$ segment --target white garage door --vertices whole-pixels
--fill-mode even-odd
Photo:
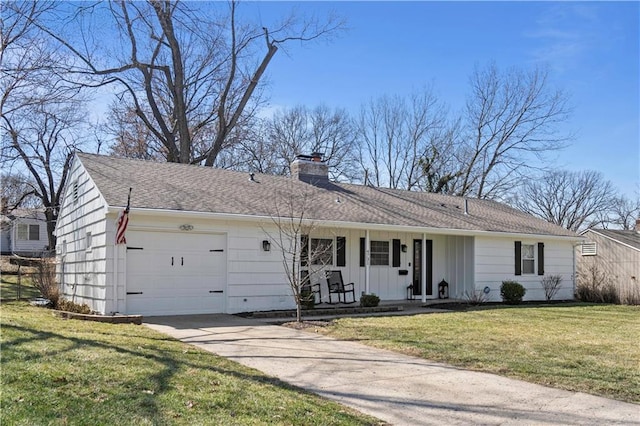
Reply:
[[[127,310],[128,314],[157,315],[174,315],[224,312],[226,284],[226,236],[222,234],[173,233],[169,232],[129,231],[127,235],[127,277],[126,284]]]

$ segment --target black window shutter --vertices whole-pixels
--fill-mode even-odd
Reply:
[[[307,266],[308,264],[309,252],[309,239],[308,235],[301,235],[301,265],[303,266]]]
[[[400,267],[401,263],[400,257],[401,245],[401,241],[398,239],[393,239],[392,242],[393,247],[392,254],[392,267]]]
[[[522,244],[521,241],[515,241],[515,275],[522,275],[522,261],[521,248]]]
[[[365,259],[366,243],[366,239],[364,238],[360,238],[360,266],[363,267],[365,266]]]
[[[341,267],[342,267],[346,266],[346,237],[342,237],[338,236],[337,238],[336,236],[337,250],[337,257],[336,262],[337,260],[336,266]]]
[[[544,243],[540,242],[538,244],[538,260],[537,258],[538,264],[538,275],[544,275]]]

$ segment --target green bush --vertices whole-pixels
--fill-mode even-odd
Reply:
[[[307,309],[314,309],[315,305],[315,295],[308,287],[304,287],[301,291],[300,296],[300,300],[302,308]]]
[[[501,296],[504,302],[508,304],[519,304],[523,298],[526,293],[526,289],[519,283],[514,281],[503,281],[500,291]]]
[[[378,296],[372,293],[373,294],[363,294],[360,299],[360,306],[363,307],[376,307],[379,305],[380,299]]]
[[[92,311],[88,305],[84,304],[79,304],[75,302],[65,299],[60,298],[58,301],[56,308],[57,310],[76,313],[83,314],[92,314]]]

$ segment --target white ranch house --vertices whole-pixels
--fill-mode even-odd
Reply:
[[[503,280],[517,280],[527,288],[526,300],[545,300],[541,282],[542,275],[561,275],[564,281],[556,299],[573,299],[574,289],[574,245],[581,239],[576,234],[493,201],[329,182],[326,165],[317,157],[299,157],[292,165],[292,177],[246,173],[181,164],[159,163],[78,153],[75,157],[56,228],[59,275],[64,294],[78,303],[87,303],[95,312],[158,315],[209,313],[232,313],[295,308],[277,243],[278,228],[273,224],[277,212],[284,216],[286,202],[294,194],[304,194],[310,202],[304,214],[316,226],[307,239],[312,244],[329,244],[330,252],[322,266],[311,269],[312,283],[321,283],[323,302],[329,300],[323,270],[341,270],[345,283],[354,282],[356,299],[363,293],[376,293],[383,301],[403,300],[410,296],[424,300],[438,298],[438,283],[447,281],[449,297],[458,298],[483,291],[490,300],[500,301],[499,289]],[[127,203],[129,188],[133,191],[125,244],[115,245],[116,219]]]

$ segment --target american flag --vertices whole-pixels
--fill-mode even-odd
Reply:
[[[129,190],[129,194],[126,208],[122,210],[119,214],[117,221],[116,232],[116,244],[126,244],[126,238],[125,234],[129,219],[128,216],[130,208],[130,204],[131,188]]]

